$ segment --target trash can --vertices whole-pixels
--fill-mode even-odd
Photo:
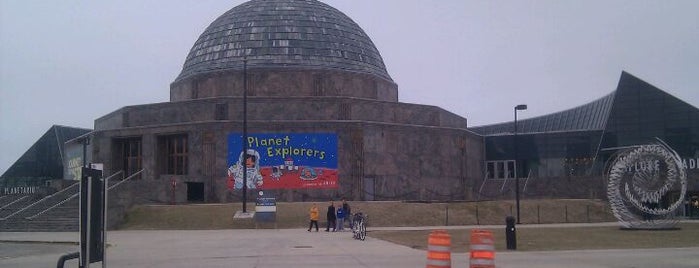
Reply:
[[[516,250],[517,245],[516,238],[516,234],[515,219],[513,216],[509,216],[507,217],[506,218],[506,241],[507,249],[510,250]]]

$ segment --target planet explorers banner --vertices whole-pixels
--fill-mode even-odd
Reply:
[[[306,188],[329,189],[338,188],[337,161],[337,135],[333,133],[274,133],[249,133],[246,141],[248,149],[247,158],[244,159],[242,139],[242,133],[231,133],[228,137],[228,157],[227,184],[230,189],[243,189],[243,172],[247,173],[247,189],[289,189]]]

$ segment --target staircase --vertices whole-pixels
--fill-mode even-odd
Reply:
[[[5,195],[1,201],[0,199],[0,219],[5,218],[12,214],[18,210],[23,208],[39,200],[40,196],[37,194],[16,194],[12,195]]]
[[[76,183],[52,195],[39,199],[38,196],[32,196],[19,201],[7,206],[0,215],[0,232],[54,232],[79,231],[79,183]],[[139,172],[131,176],[122,180],[109,180],[109,186],[108,199],[109,209],[108,213],[109,217],[123,217],[123,202],[118,202],[119,194],[119,188],[115,188],[116,186],[126,182],[141,172]],[[124,191],[128,191],[127,187],[121,187]],[[1,198],[2,203],[10,203]],[[116,173],[109,178],[113,177],[122,173]]]

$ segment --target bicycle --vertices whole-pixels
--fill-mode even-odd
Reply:
[[[360,212],[353,215],[353,226],[352,230],[353,234],[353,238],[355,239],[364,241],[366,237],[366,225],[367,215]]]

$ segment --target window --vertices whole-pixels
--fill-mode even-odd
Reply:
[[[513,161],[507,161],[507,178],[515,178],[515,162]]]
[[[486,178],[491,179],[493,179],[495,176],[495,163],[493,162],[487,162],[487,171]]]
[[[123,159],[124,171],[126,172],[125,176],[129,176],[137,172],[141,169],[141,141],[140,137],[135,139],[128,139],[124,141],[123,146],[123,155],[124,153]]]
[[[176,135],[172,135],[162,136],[158,138],[158,149],[160,170],[162,174],[177,175],[184,175],[188,173],[188,140],[186,134],[180,134]]]
[[[503,161],[490,161],[486,162],[486,178],[491,179],[498,179],[515,178],[515,160],[505,160]]]
[[[228,118],[228,105],[225,103],[217,103],[219,104],[215,104],[215,116],[214,114],[215,120],[227,120]]]
[[[500,161],[498,162],[496,162],[497,171],[496,169],[497,178],[505,178],[505,171],[504,166],[505,168],[504,162]]]
[[[130,138],[122,138],[114,139],[114,149],[115,147],[113,158],[115,162],[114,166],[119,170],[123,170],[126,176],[129,176],[137,172],[142,169],[142,142],[140,137],[134,137]]]

